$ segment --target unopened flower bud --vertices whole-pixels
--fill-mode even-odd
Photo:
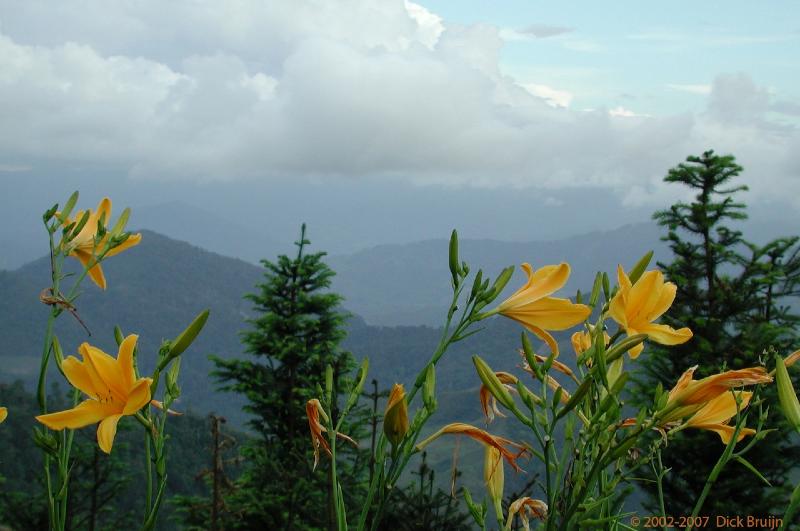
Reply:
[[[389,397],[384,417],[384,434],[395,448],[403,439],[409,428],[408,414],[404,388],[402,384],[394,384]]]

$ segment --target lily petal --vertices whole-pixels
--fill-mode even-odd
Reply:
[[[653,270],[643,274],[630,290],[628,295],[626,312],[629,324],[635,322],[641,319],[645,319],[651,309],[655,307],[659,300],[660,288],[663,284],[663,277],[661,272]]]
[[[152,378],[143,378],[138,380],[130,392],[122,412],[125,415],[132,415],[149,403],[151,398],[150,387],[152,383]]]
[[[111,249],[105,254],[105,258],[111,257],[116,255],[123,251],[135,246],[139,244],[142,238],[141,234],[131,234],[124,242],[117,246]]]
[[[127,391],[122,384],[122,374],[117,360],[96,347],[84,343],[85,346],[81,352],[84,356],[87,368],[91,367],[88,374],[92,375],[96,390],[101,393],[106,389],[111,393],[114,399],[122,403],[126,402]],[[94,373],[99,377],[100,383],[95,380]]]
[[[74,408],[64,411],[36,416],[36,420],[53,430],[74,429],[81,428],[96,423],[110,414],[113,414],[112,406],[90,399],[79,404]]]
[[[690,329],[686,327],[676,330],[667,325],[650,323],[639,327],[638,333],[646,333],[651,340],[663,345],[674,345],[684,343],[692,338],[693,334]]]
[[[7,417],[8,412],[6,407],[0,407],[0,423],[2,423]]]
[[[68,356],[62,363],[61,368],[70,384],[91,397],[99,398],[97,390],[88,371],[83,362],[72,356]]]
[[[663,315],[671,306],[675,298],[677,290],[677,285],[671,282],[667,283],[662,283],[661,292],[659,297],[655,304],[648,312],[646,319],[649,321],[654,321]]]
[[[587,305],[571,303],[570,299],[546,297],[509,311],[506,315],[511,316],[521,321],[530,322],[542,328],[549,330],[565,330],[585,320],[592,311]]]
[[[127,389],[132,389],[135,379],[135,373],[133,363],[133,354],[139,335],[131,334],[123,340],[119,347],[117,361],[121,375],[123,386]]]
[[[96,223],[102,218],[104,221],[104,225],[107,229],[110,225],[110,222],[112,205],[111,201],[108,197],[104,197],[99,203],[96,210],[94,214],[96,217],[95,222],[95,226],[91,228],[93,232],[97,230]]]
[[[631,348],[628,352],[629,356],[631,360],[635,360],[642,352],[644,348],[644,343],[639,343],[639,344]]]
[[[559,348],[558,344],[553,336],[546,331],[532,324],[528,323],[524,321],[518,320],[524,327],[536,335],[545,342],[553,353],[555,353],[555,357],[559,357]]]
[[[710,401],[693,415],[686,424],[692,426],[710,424],[726,423],[737,414],[737,407],[736,399],[732,393],[725,393]],[[739,397],[741,402],[738,407],[739,410],[743,410],[749,403],[753,392],[739,392],[735,395]]]
[[[528,277],[526,284],[500,305],[502,309],[524,305],[548,296],[565,285],[570,275],[570,268],[568,264],[564,263],[557,265],[551,265],[545,266],[534,272],[529,263],[524,263],[521,267],[526,273]]]
[[[715,432],[720,436],[722,443],[727,445],[730,442],[736,427],[725,424],[706,424],[704,425],[699,425],[691,426],[694,428],[707,430]],[[737,438],[737,442],[741,441],[746,436],[751,436],[755,434],[756,430],[749,428],[741,428]]]
[[[94,281],[96,285],[102,289],[106,290],[106,281],[101,265],[97,262],[88,272],[89,277]],[[89,263],[93,261],[93,257],[92,253],[81,249],[75,249],[74,254],[82,264],[85,269]]]
[[[114,439],[116,434],[118,422],[122,416],[121,414],[115,414],[104,418],[100,423],[97,432],[97,436],[98,444],[102,451],[110,455],[112,448]]]

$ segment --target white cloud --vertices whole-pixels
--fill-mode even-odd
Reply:
[[[650,115],[636,113],[633,111],[622,106],[618,106],[608,110],[608,114],[613,117],[633,118],[638,117],[647,117]]]
[[[524,83],[520,85],[537,97],[544,99],[547,104],[553,107],[557,107],[568,108],[573,98],[573,94],[567,91],[553,88],[546,85],[531,83]]]
[[[522,83],[500,69],[501,30],[489,25],[460,26],[445,24],[438,16],[410,2],[349,0],[334,4],[175,1],[166,4],[152,0],[128,4],[81,2],[1,4],[0,47],[0,161],[13,161],[13,166],[35,166],[38,160],[120,168],[140,178],[227,179],[313,176],[319,178],[406,179],[416,183],[499,187],[564,187],[601,186],[623,195],[630,205],[659,201],[665,192],[659,183],[667,169],[691,154],[710,148],[737,154],[748,171],[760,179],[753,192],[764,197],[800,197],[800,136],[796,127],[769,121],[776,108],[792,111],[797,102],[779,100],[744,74],[717,77],[710,89],[706,113],[636,119],[636,113],[624,107],[585,112],[571,109],[573,93],[529,78]]]
[[[420,5],[406,0],[404,0],[405,7],[408,13],[417,24],[418,28],[418,36],[421,42],[431,49],[434,47],[444,30],[443,19]]]

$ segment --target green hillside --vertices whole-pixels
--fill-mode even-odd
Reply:
[[[262,268],[214,253],[144,230],[142,243],[119,257],[112,258],[104,265],[109,287],[105,294],[88,282],[77,306],[81,316],[94,335],[89,339],[78,323],[67,314],[59,319],[58,334],[66,353],[74,353],[80,342],[87,341],[115,353],[112,329],[118,323],[125,333],[140,334],[140,365],[148,372],[162,338],[174,337],[201,309],[209,308],[212,314],[201,336],[184,356],[181,373],[182,398],[174,408],[204,416],[211,411],[228,417],[232,427],[243,426],[242,401],[238,395],[217,392],[209,373],[212,367],[207,355],[215,354],[225,358],[242,356],[238,332],[247,327],[245,320],[252,312],[243,295],[253,290],[262,275]],[[484,331],[454,345],[441,361],[437,373],[439,409],[428,425],[431,431],[454,420],[484,426],[478,398],[479,381],[470,359],[473,354],[479,354],[493,367],[525,376],[519,369],[518,345],[521,327],[500,317],[487,320]],[[37,299],[41,287],[47,285],[48,263],[43,258],[12,272],[0,272],[0,338],[0,383],[21,379],[31,390],[38,365],[41,335],[46,309]],[[436,346],[442,330],[428,326],[369,326],[358,316],[351,317],[345,347],[358,358],[370,357],[370,379],[376,379],[383,390],[394,382],[411,383]],[[446,267],[445,246],[431,245],[430,256],[418,256],[415,268],[430,270],[424,276],[430,280],[411,286],[401,278],[387,288],[391,292],[405,285],[410,305],[427,281],[447,290],[448,274],[435,275]],[[459,468],[464,472],[460,482],[479,492],[481,488],[482,448],[464,440],[459,446]],[[444,439],[429,447],[429,462],[436,470],[441,486],[447,490],[455,439]],[[341,265],[348,276],[359,270],[363,285],[378,285],[387,279],[380,264],[366,260]],[[190,493],[201,486],[187,484],[206,465],[202,454],[181,463],[180,482],[171,493]],[[517,488],[536,476],[539,465],[532,461],[523,466],[528,474],[508,476],[509,489]],[[517,423],[497,419],[491,431],[517,438],[522,437]],[[181,417],[173,424],[187,436],[199,429],[199,421]],[[564,362],[572,359],[565,335],[561,335]],[[400,295],[383,293],[372,294],[401,304]],[[23,472],[8,473],[0,463],[0,472],[10,478]],[[50,375],[50,382],[64,382],[56,372]],[[463,243],[466,253],[472,242]]]

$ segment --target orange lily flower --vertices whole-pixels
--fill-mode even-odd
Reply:
[[[545,266],[535,272],[528,262],[521,265],[528,278],[525,284],[496,308],[497,312],[518,322],[547,343],[552,352],[559,354],[558,344],[548,330],[565,330],[585,320],[592,311],[587,305],[573,303],[568,299],[550,297],[550,295],[565,285],[570,275],[570,267],[566,263]]]
[[[736,428],[727,423],[737,414],[737,396],[740,401],[738,410],[742,410],[749,404],[752,394],[751,392],[738,392],[735,397],[732,393],[725,393],[707,403],[686,422],[687,427],[713,431],[719,435],[723,444],[728,444]],[[754,435],[756,431],[749,428],[741,428],[737,438],[737,442],[742,440],[746,436]]]
[[[0,407],[0,423],[4,422],[7,417],[8,412],[6,407]]]
[[[309,424],[314,455],[314,460],[313,471],[319,463],[319,452],[320,446],[331,458],[332,456],[329,444],[323,434],[328,431],[320,421],[320,417],[328,423],[329,418],[323,409],[321,404],[318,399],[310,399],[306,405],[306,411]],[[358,443],[348,436],[337,431],[336,436],[345,440],[358,447]]]
[[[622,267],[618,266],[618,277],[619,289],[609,304],[609,314],[626,332],[628,336],[645,333],[651,340],[663,345],[674,345],[684,343],[690,339],[693,335],[690,329],[686,327],[676,330],[667,325],[657,324],[653,322],[666,312],[673,303],[677,289],[674,283],[664,281],[662,272],[656,270],[646,272],[633,285]],[[629,350],[630,359],[635,359],[643,350],[643,343]]]
[[[536,500],[529,497],[522,497],[513,502],[509,507],[508,516],[505,528],[510,529],[515,515],[519,516],[526,531],[530,531],[529,522],[529,518],[533,517],[543,520],[547,518],[548,511],[548,507],[546,503],[540,500]]]
[[[723,394],[732,388],[772,382],[772,378],[763,367],[753,367],[737,370],[732,370],[709,376],[700,380],[692,380],[693,368],[685,372],[676,386],[670,393],[669,402],[676,402],[681,406],[704,404]]]
[[[62,370],[69,383],[90,397],[70,410],[36,416],[36,420],[53,430],[77,429],[99,422],[97,437],[100,448],[106,453],[110,453],[113,445],[118,423],[122,416],[133,415],[148,404],[151,399],[150,387],[152,378],[136,378],[133,363],[133,354],[138,335],[129,335],[120,345],[116,359],[85,342],[79,348],[83,362],[72,356],[67,357],[62,364]]]
[[[448,434],[465,435],[484,445],[493,447],[498,450],[504,459],[517,471],[521,470],[515,460],[527,453],[527,449],[524,446],[502,437],[493,435],[485,431],[468,424],[462,423],[452,423],[443,427],[426,439],[416,445],[417,450],[421,451],[429,444],[443,435]]]
[[[98,223],[102,218],[106,227],[110,226],[112,204],[110,199],[106,197],[101,200],[95,211],[89,210],[90,214],[87,221],[79,233],[68,245],[67,252],[68,256],[75,256],[85,267],[94,262],[96,253],[104,248],[110,235],[106,234],[100,242],[95,245],[95,240],[98,228]],[[113,256],[140,243],[142,234],[131,234],[125,241],[107,252],[103,259]],[[100,263],[95,263],[87,273],[100,289],[106,289],[106,281]],[[85,211],[78,211],[72,221],[69,217],[65,221],[65,226],[75,221],[81,221]]]

